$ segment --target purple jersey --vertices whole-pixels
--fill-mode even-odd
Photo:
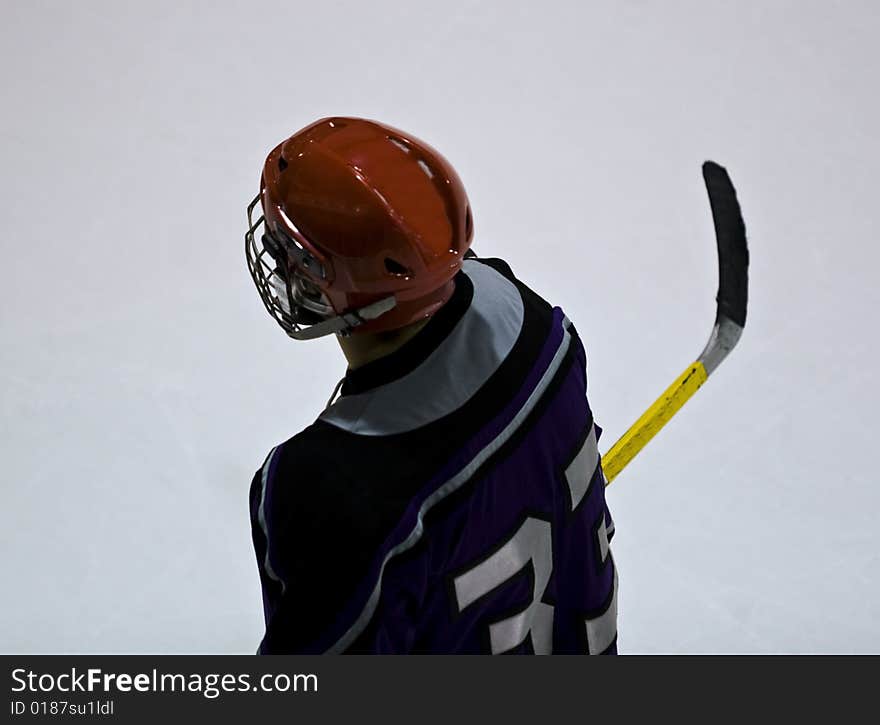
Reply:
[[[571,321],[516,279],[501,260],[466,259],[452,298],[413,339],[391,355],[347,373],[340,399],[302,432],[273,449],[252,482],[250,498],[253,538],[262,585],[266,630],[258,653],[616,653],[617,574],[608,544],[615,528],[606,505],[597,442],[600,433],[587,402],[585,352]]]

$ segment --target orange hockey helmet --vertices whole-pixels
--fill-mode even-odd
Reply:
[[[351,334],[391,330],[428,317],[448,300],[454,288],[454,277],[471,242],[474,229],[466,191],[452,166],[432,147],[413,136],[377,122],[357,118],[333,117],[322,119],[297,132],[270,152],[263,168],[260,194],[249,204],[245,244],[248,267],[267,310],[291,338],[306,339],[334,333]],[[253,222],[256,204],[262,204],[263,216]]]

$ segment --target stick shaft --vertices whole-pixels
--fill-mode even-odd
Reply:
[[[647,444],[693,395],[707,379],[707,372],[702,362],[698,360],[686,369],[640,417],[602,458],[602,467],[608,486],[618,474]]]

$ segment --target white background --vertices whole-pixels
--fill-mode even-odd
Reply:
[[[522,279],[566,310],[588,346],[591,403],[609,446],[699,352],[713,322],[717,272],[712,223],[699,166],[708,157],[729,168],[744,210],[752,253],[750,317],[740,345],[713,378],[607,491],[617,526],[614,548],[621,575],[619,648],[623,652],[880,652],[880,492],[876,470],[878,262],[877,201],[880,4],[872,1],[514,2],[6,2],[0,27],[2,256],[0,268],[0,372],[2,379],[0,530],[0,652],[253,652],[262,633],[262,611],[247,510],[247,485],[269,448],[313,421],[345,367],[334,339],[299,344],[287,339],[264,312],[245,269],[242,234],[265,154],[280,140],[318,117],[338,114],[375,118],[412,132],[440,149],[459,170],[474,204],[477,253],[505,257]]]

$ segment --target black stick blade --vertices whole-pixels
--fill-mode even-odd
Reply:
[[[719,263],[719,288],[717,296],[718,315],[727,317],[741,327],[745,327],[748,292],[748,271],[749,257],[745,227],[736,193],[726,169],[714,162],[706,161],[701,167],[708,194],[712,211],[717,243]]]

